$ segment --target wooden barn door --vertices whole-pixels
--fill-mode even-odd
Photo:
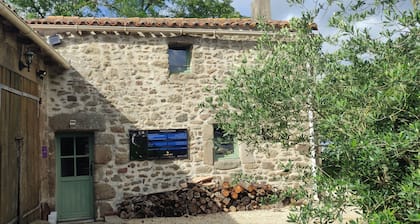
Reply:
[[[1,168],[0,173],[1,184],[0,185],[0,224],[8,223],[14,220],[18,222],[18,204],[17,200],[18,194],[18,159],[17,146],[15,138],[20,135],[18,126],[19,120],[19,115],[17,112],[20,106],[20,97],[13,94],[3,89],[1,91],[1,102],[0,107],[1,111],[0,126],[1,139],[0,146],[0,153],[1,157],[0,164]]]
[[[9,223],[27,223],[39,218],[40,183],[39,170],[40,159],[39,132],[39,110],[38,88],[36,83],[4,68],[0,67],[0,169],[0,224]]]

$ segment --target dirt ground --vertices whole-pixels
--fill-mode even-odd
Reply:
[[[184,217],[168,218],[154,218],[140,219],[122,220],[116,217],[112,218],[107,218],[105,223],[110,223],[115,224],[119,223],[136,224],[287,224],[287,217],[290,211],[291,210],[287,207],[283,208],[269,209],[264,210],[244,211],[225,213],[221,213],[206,215]],[[355,219],[360,216],[352,209],[348,209],[348,211],[345,215],[343,224],[352,219]]]
[[[264,224],[278,224],[287,223],[288,210],[282,209],[278,211],[268,210],[244,211],[235,212],[227,213],[221,213],[205,215],[185,217],[169,218],[162,218],[140,219],[134,219],[127,222],[129,224],[208,224],[255,224],[259,223]]]
[[[265,209],[250,211],[244,211],[225,213],[221,213],[206,215],[184,217],[166,218],[153,218],[139,219],[123,220],[116,216],[109,216],[105,218],[105,222],[94,222],[96,223],[88,222],[66,222],[66,224],[290,224],[287,221],[287,217],[290,211],[290,207],[286,207],[282,208]],[[344,216],[344,221],[341,223],[345,223],[351,220],[360,217],[353,208],[349,208]],[[49,224],[45,221],[37,221],[30,224]],[[334,222],[338,224],[340,222]]]

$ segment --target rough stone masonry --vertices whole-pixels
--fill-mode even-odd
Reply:
[[[101,214],[111,213],[123,196],[153,193],[176,189],[180,184],[193,177],[202,176],[213,176],[220,180],[231,180],[232,174],[243,173],[254,176],[261,181],[265,181],[280,188],[297,186],[301,184],[300,176],[310,163],[306,154],[308,145],[299,145],[292,149],[283,149],[277,145],[272,145],[266,153],[249,152],[243,144],[239,144],[239,158],[215,160],[213,153],[213,126],[215,122],[212,113],[198,106],[210,95],[205,88],[216,89],[222,87],[221,81],[232,71],[239,66],[244,57],[251,59],[254,53],[255,39],[231,36],[226,38],[214,38],[183,36],[171,38],[107,33],[82,34],[62,32],[62,44],[55,48],[65,58],[71,62],[73,69],[62,74],[52,74],[48,77],[47,88],[50,147],[54,156],[54,132],[68,129],[69,120],[76,120],[78,124],[72,129],[82,131],[91,131],[95,133],[94,155],[95,161],[94,182],[96,205]],[[132,129],[149,130],[187,128],[189,137],[189,159],[175,160],[130,161],[128,131]],[[178,42],[191,44],[192,52],[189,71],[178,74],[170,74],[168,62],[168,44]],[[49,166],[49,183],[54,183],[55,177],[55,166]],[[53,189],[45,199],[53,203],[55,195]],[[284,169],[291,160],[294,166],[290,169]],[[50,188],[54,189],[54,184],[49,184]]]

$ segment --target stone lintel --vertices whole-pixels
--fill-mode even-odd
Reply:
[[[105,119],[102,115],[95,113],[76,113],[72,114],[59,114],[49,118],[49,124],[50,128],[54,131],[105,131]],[[72,125],[71,123],[72,120]]]

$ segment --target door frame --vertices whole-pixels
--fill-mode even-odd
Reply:
[[[59,219],[57,214],[57,221],[62,221],[66,222],[66,221],[89,220],[95,220],[95,200],[94,177],[94,132],[79,131],[81,132],[73,131],[75,132],[56,132],[55,135],[55,161],[56,169],[55,167],[56,175],[55,199],[56,203],[56,211],[59,213],[60,188],[61,184],[61,163],[60,158],[61,152],[58,150],[61,150],[60,143],[60,138],[65,137],[88,137],[90,146],[89,150],[90,166],[90,179],[89,184],[91,189],[92,195],[91,202],[91,208],[92,210],[91,217],[87,218],[83,217],[81,218]]]

